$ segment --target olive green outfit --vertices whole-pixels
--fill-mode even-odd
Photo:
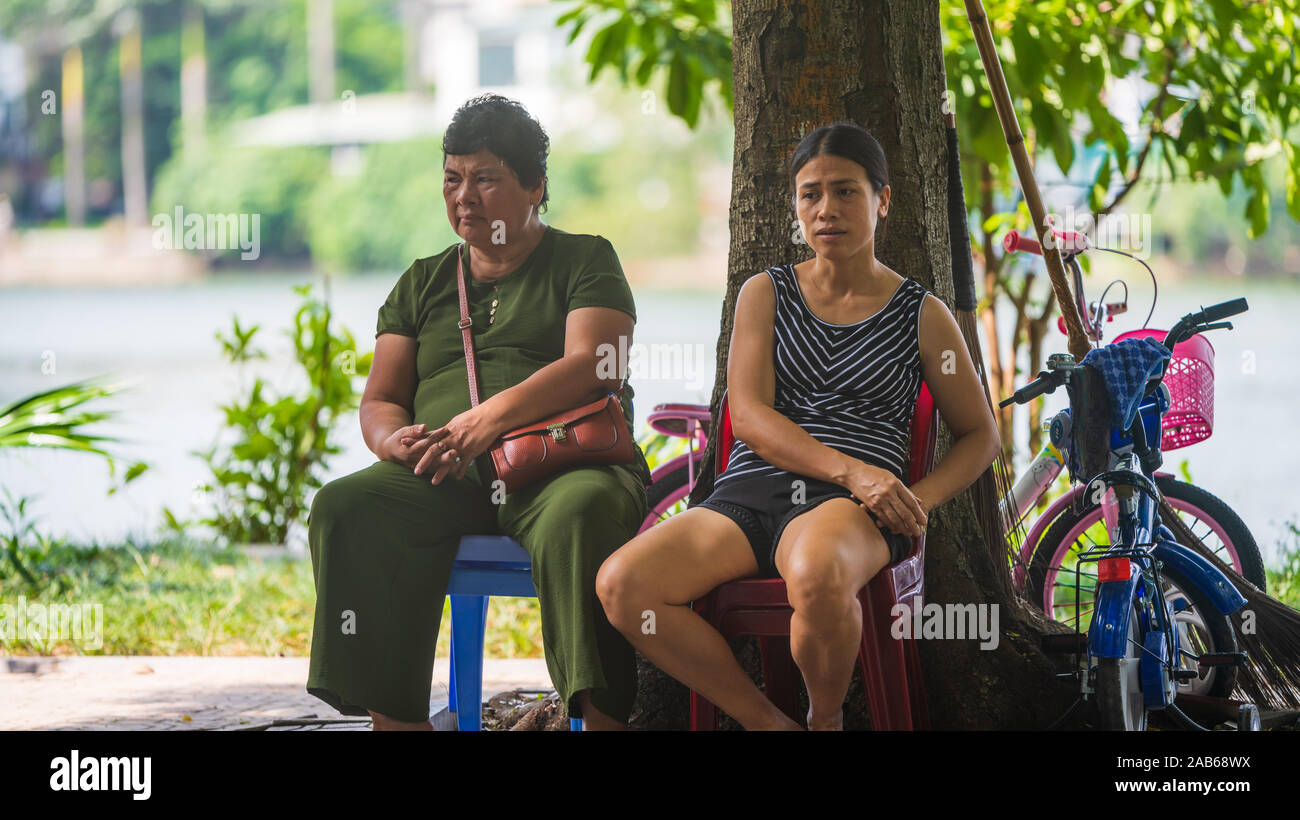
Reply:
[[[596,573],[606,557],[633,537],[644,519],[649,471],[640,450],[630,466],[574,467],[492,503],[490,459],[476,458],[463,479],[449,478],[437,485],[399,464],[382,461],[326,484],[316,493],[309,517],[309,538],[317,595],[307,690],[347,715],[364,715],[368,709],[401,721],[427,720],[435,644],[452,562],[463,534],[503,534],[515,538],[532,557],[532,576],[539,595],[546,662],[553,683],[573,715],[579,714],[574,696],[585,689],[601,713],[626,721],[635,696],[636,674],[633,649],[608,622],[595,592]],[[563,357],[566,313],[585,306],[611,307],[636,316],[631,292],[611,244],[600,236],[566,233],[549,226],[539,244],[519,268],[490,284],[473,281],[467,252],[463,256],[482,401]],[[470,407],[457,300],[455,247],[414,263],[404,272],[379,312],[376,336],[392,332],[418,339],[414,421],[434,430]],[[622,406],[632,425],[632,389],[626,386]]]

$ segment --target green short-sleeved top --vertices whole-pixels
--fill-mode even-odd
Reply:
[[[480,384],[480,401],[521,382],[543,367],[563,357],[567,312],[582,307],[610,307],[636,317],[632,293],[610,241],[600,236],[573,234],[548,226],[539,244],[517,269],[493,282],[475,282],[467,253],[463,256],[469,308]],[[417,378],[413,423],[423,423],[433,430],[471,406],[459,319],[456,253],[459,243],[435,255],[416,260],[401,276],[378,313],[376,336],[389,332],[417,338]],[[650,471],[638,447],[636,461],[626,467],[648,485]],[[625,383],[622,404],[629,429],[633,429],[632,386]],[[493,323],[489,324],[489,314],[494,299],[498,302]]]

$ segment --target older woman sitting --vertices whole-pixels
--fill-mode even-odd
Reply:
[[[592,729],[624,727],[635,695],[636,673],[632,648],[608,622],[595,592],[596,572],[606,557],[634,535],[644,518],[649,471],[640,452],[629,466],[577,466],[507,495],[494,491],[487,449],[503,432],[591,401],[619,385],[598,370],[597,347],[631,339],[636,316],[632,296],[613,247],[600,236],[566,233],[539,221],[547,200],[546,163],[549,141],[542,128],[519,104],[493,94],[470,100],[456,113],[444,136],[444,196],[448,220],[469,249],[462,257],[483,402],[471,409],[456,293],[458,244],[415,262],[403,273],[379,312],[375,356],[359,410],[364,440],[380,461],[325,485],[314,498],[308,525],[317,595],[308,689],[344,714],[372,716],[375,729],[431,729],[428,712],[434,649],[451,567],[461,535],[508,534],[531,554],[548,671],[569,712]],[[624,387],[623,409],[630,426],[632,389]]]

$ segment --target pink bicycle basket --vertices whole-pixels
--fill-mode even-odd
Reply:
[[[1204,334],[1198,334],[1174,346],[1164,381],[1170,390],[1172,401],[1170,409],[1164,418],[1161,450],[1170,451],[1191,445],[1208,438],[1212,434],[1214,418],[1214,349]],[[1128,331],[1116,337],[1115,342],[1128,338],[1150,337],[1162,342],[1167,331],[1150,329]]]

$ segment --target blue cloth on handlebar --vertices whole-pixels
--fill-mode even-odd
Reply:
[[[1160,371],[1162,364],[1170,358],[1170,351],[1161,343],[1150,337],[1124,339],[1116,343],[1091,350],[1080,363],[1098,369],[1112,401],[1110,420],[1112,425],[1121,431],[1127,431],[1136,417],[1148,378]]]

